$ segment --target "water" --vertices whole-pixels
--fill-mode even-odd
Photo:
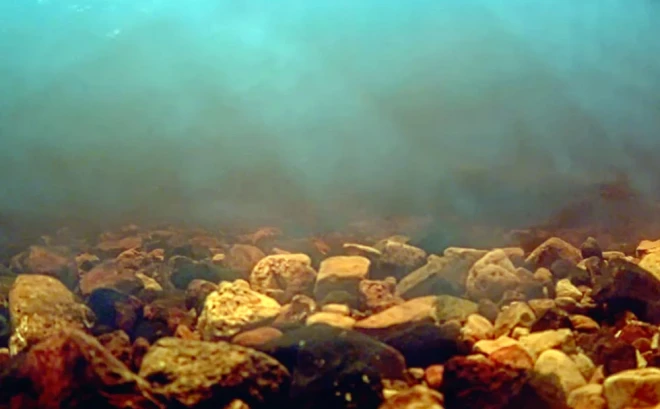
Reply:
[[[632,176],[633,185],[652,195],[658,189],[656,153],[660,153],[660,6],[656,0],[540,1],[532,4],[521,0],[406,1],[359,0],[278,1],[111,1],[3,0],[0,9],[0,214],[16,219],[58,219],[85,223],[124,218],[211,221],[222,219],[312,215],[329,223],[358,208],[378,214],[446,211],[469,217],[538,220],[565,205],[580,187],[622,171]]]

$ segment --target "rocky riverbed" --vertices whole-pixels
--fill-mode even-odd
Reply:
[[[394,229],[362,229],[302,238],[271,227],[245,232],[164,227],[155,229],[131,225],[90,238],[76,235],[65,229],[39,238],[0,264],[0,407],[15,409],[86,408],[288,408],[321,409],[524,408],[623,409],[660,407],[660,241],[644,240],[619,246],[615,241],[577,235],[530,231],[507,234],[506,246],[434,247],[430,241],[416,241]]]

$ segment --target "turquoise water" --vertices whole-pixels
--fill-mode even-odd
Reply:
[[[139,219],[150,216],[212,220],[222,217],[252,217],[314,210],[322,218],[336,217],[329,204],[345,202],[383,213],[446,208],[469,215],[544,214],[563,204],[563,181],[596,179],[618,169],[631,173],[637,185],[650,192],[658,186],[656,153],[660,153],[660,2],[650,0],[524,1],[520,0],[404,1],[365,0],[267,1],[231,0],[125,1],[0,0],[0,214],[30,217],[71,217],[81,220],[124,217]],[[460,175],[467,170],[483,174],[489,181],[469,184]],[[507,182],[513,175],[524,180],[520,186]]]

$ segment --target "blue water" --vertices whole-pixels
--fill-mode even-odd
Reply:
[[[158,217],[206,220],[309,212],[322,219],[338,216],[331,204],[342,203],[383,213],[442,208],[470,216],[544,215],[567,203],[564,186],[576,181],[596,181],[617,171],[626,171],[638,187],[650,192],[660,184],[656,154],[660,154],[660,1],[650,0],[525,1],[521,0],[401,1],[373,0],[253,0],[88,0],[0,0],[0,214],[31,218],[72,217],[81,220]],[[466,182],[465,173],[481,175],[487,182]]]

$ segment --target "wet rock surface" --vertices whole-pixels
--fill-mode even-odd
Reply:
[[[660,356],[660,241],[652,239],[623,246],[583,233],[568,232],[562,237],[539,231],[506,235],[522,239],[495,247],[435,247],[396,230],[357,223],[350,233],[335,232],[312,237],[288,237],[286,232],[269,226],[255,231],[212,231],[166,227],[151,230],[132,225],[91,238],[61,233],[38,240],[4,259],[0,268],[0,408],[297,408],[322,409],[457,408],[621,409],[659,406]]]

